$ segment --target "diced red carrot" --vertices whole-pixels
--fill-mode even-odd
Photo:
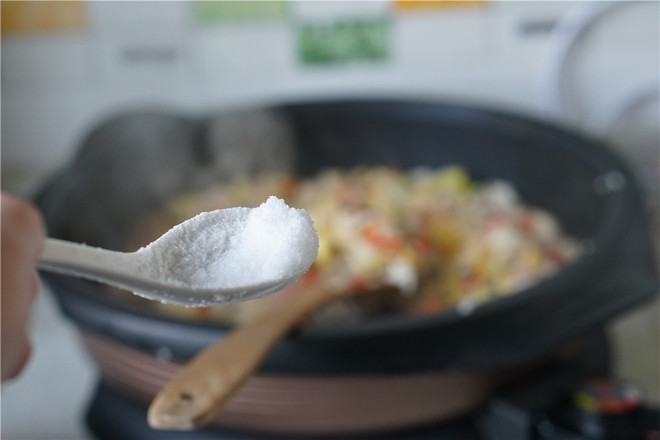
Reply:
[[[376,248],[382,251],[389,252],[397,252],[403,245],[400,239],[394,236],[383,234],[378,226],[374,224],[371,224],[363,228],[362,235],[365,239],[367,241]]]

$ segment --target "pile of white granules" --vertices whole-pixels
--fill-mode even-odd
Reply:
[[[138,263],[147,276],[174,284],[200,288],[221,289],[248,286],[284,279],[297,278],[308,270],[316,257],[318,249],[318,240],[311,218],[304,210],[289,207],[283,200],[271,195],[266,202],[255,208],[238,207],[202,213],[173,228],[156,241],[137,251]]]

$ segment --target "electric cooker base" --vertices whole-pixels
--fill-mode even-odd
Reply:
[[[478,411],[467,417],[442,423],[393,432],[356,436],[342,436],[340,440],[399,440],[454,439],[458,440],[533,439],[574,440],[587,439],[610,440],[660,440],[660,409],[644,407],[640,395],[620,386],[621,382],[610,379],[600,383],[600,392],[607,395],[608,413],[603,415],[576,404],[570,398],[586,391],[583,386],[589,378],[609,376],[609,352],[606,338],[599,333],[572,363],[548,366],[500,390]],[[93,434],[100,440],[132,439],[177,440],[208,440],[212,439],[237,440],[330,439],[323,436],[279,436],[270,434],[239,432],[214,427],[193,431],[160,431],[151,429],[147,423],[147,407],[127,398],[102,381],[98,385],[87,414],[87,424]],[[599,396],[590,394],[591,402],[597,401]],[[612,395],[619,398],[616,402],[611,400]]]
[[[625,428],[622,434],[613,436],[605,435],[593,436],[572,429],[559,426],[553,421],[551,407],[538,410],[533,403],[535,399],[533,390],[526,390],[532,393],[516,393],[495,397],[487,407],[473,416],[445,423],[391,433],[357,436],[343,436],[341,440],[435,440],[439,439],[454,440],[493,440],[512,439],[583,440],[593,439],[660,440],[660,409],[645,409],[640,413],[636,423]],[[87,424],[93,434],[100,440],[152,440],[281,440],[288,439],[327,440],[331,437],[302,437],[278,436],[238,432],[209,428],[189,432],[171,431],[155,431],[148,426],[146,416],[147,408],[138,404],[115,392],[101,381],[97,387],[93,401],[87,414]]]
[[[303,437],[279,436],[239,432],[214,428],[209,428],[193,431],[159,431],[151,429],[147,423],[147,408],[136,403],[117,393],[104,383],[100,381],[87,415],[87,424],[92,433],[100,440],[209,440],[282,440],[291,438],[310,440],[328,440],[330,437]],[[382,435],[341,437],[342,440],[359,440],[363,439],[384,440],[398,440],[411,439],[428,440],[441,438],[445,439],[478,440],[482,439],[470,420],[462,420],[439,426],[433,426]]]

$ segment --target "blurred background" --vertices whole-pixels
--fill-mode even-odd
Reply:
[[[365,1],[361,2],[274,1],[210,2],[152,1],[2,2],[1,17],[2,129],[1,189],[29,198],[54,172],[69,163],[84,136],[104,118],[137,108],[164,108],[191,115],[203,115],[230,108],[321,98],[352,97],[391,97],[418,98],[464,103],[516,112],[563,124],[592,137],[604,139],[632,164],[644,190],[657,240],[660,173],[659,94],[660,15],[658,2],[424,1]],[[2,389],[2,438],[90,438],[81,419],[97,374],[78,344],[70,326],[60,315],[44,287],[33,317],[34,357],[23,377]],[[640,382],[653,402],[660,403],[660,306],[656,300],[614,322],[608,330],[613,341],[616,374]]]

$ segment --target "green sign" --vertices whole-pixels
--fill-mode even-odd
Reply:
[[[243,21],[263,19],[278,19],[287,17],[289,7],[288,2],[284,0],[245,0],[243,1],[196,1],[192,2],[193,12],[196,22],[203,24],[212,24],[220,22]]]
[[[298,42],[300,58],[304,64],[316,64],[339,63],[358,61],[379,61],[384,60],[388,57],[389,35],[389,20],[382,18],[374,19],[344,19],[331,22],[309,22],[299,25],[298,34]]]

